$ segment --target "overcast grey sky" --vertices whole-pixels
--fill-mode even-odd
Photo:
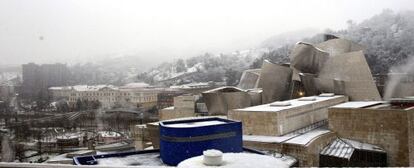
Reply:
[[[385,7],[396,11],[414,9],[414,0],[277,0],[266,1],[258,0],[245,1],[237,0],[167,0],[163,1],[157,0],[146,1],[130,0],[0,0],[0,64],[17,64],[29,62],[45,63],[87,61],[125,55],[136,55],[143,58],[160,61],[181,57],[186,57],[207,52],[227,52],[254,47],[263,40],[273,35],[288,31],[307,28],[316,28],[322,30],[326,28],[339,29],[346,27],[346,20],[350,19],[359,22],[381,12]]]

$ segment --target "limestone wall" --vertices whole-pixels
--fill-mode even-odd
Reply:
[[[228,114],[228,118],[234,120],[242,121],[243,133],[245,135],[262,135],[275,136],[279,135],[279,132],[277,128],[278,123],[277,117],[277,113],[273,112],[258,112],[244,111],[230,110]]]
[[[195,97],[192,95],[182,95],[180,96],[174,97],[174,105],[175,109],[183,109],[194,110],[195,108]]]
[[[335,108],[331,108],[328,113],[329,117],[329,128],[333,131],[337,133],[339,137],[351,139],[379,146],[386,150],[388,159],[389,166],[409,166],[409,143],[411,148],[413,143],[409,141],[409,132],[412,132],[412,128],[408,131],[409,122],[408,119],[408,112],[403,110],[389,110],[367,109],[355,109]]]
[[[408,116],[409,120],[408,125],[409,123],[409,130],[408,128],[409,134],[408,132],[409,138],[409,166],[414,166],[414,109],[413,109],[408,112]]]
[[[331,99],[294,108],[284,110],[278,113],[278,134],[282,135],[293,131],[307,126],[320,121],[328,119],[328,107],[345,102],[347,101],[347,97],[342,96],[335,98]]]
[[[282,143],[263,142],[255,141],[249,141],[243,140],[243,146],[246,147],[255,149],[260,150],[265,150],[279,152],[279,154],[282,150]]]
[[[297,144],[291,144],[284,142],[286,141],[280,142],[268,142],[252,141],[244,140],[243,145],[254,149],[272,151],[283,154],[289,155],[295,157],[299,162],[299,166],[307,166],[305,167],[314,166],[319,166],[319,154],[322,149],[334,140],[337,136],[332,132],[328,132],[317,137],[312,140],[305,145]]]
[[[184,109],[186,108],[176,109],[175,107],[173,108],[166,108],[159,111],[159,119],[160,121],[165,120],[174,119],[178,118],[191,117],[196,116],[194,110],[195,109]]]
[[[254,135],[277,136],[282,135],[307,126],[320,121],[327,119],[327,108],[334,105],[342,103],[347,101],[347,97],[343,96],[337,96],[337,97],[330,99],[313,103],[306,105],[289,108],[284,110],[275,112],[267,111],[252,111],[234,110],[230,110],[228,114],[228,118],[231,119],[242,121],[243,125],[243,134],[248,135]]]
[[[160,139],[159,123],[157,122],[153,122],[155,123],[148,123],[146,124],[148,133],[150,137],[152,144],[154,148],[155,149],[159,149],[160,143],[159,137]]]
[[[193,95],[182,95],[180,96],[174,97],[174,107],[171,107],[165,108],[159,111],[159,119],[160,121],[165,120],[178,118],[191,117],[195,116],[195,105],[196,97]]]

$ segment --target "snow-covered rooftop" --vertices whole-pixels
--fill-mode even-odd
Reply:
[[[206,121],[190,122],[183,123],[169,124],[165,125],[166,127],[179,128],[187,128],[196,127],[207,126],[223,124],[227,123],[223,121],[213,120],[211,121]]]
[[[160,121],[149,123],[146,124],[155,125],[159,125],[160,122],[173,121],[191,120],[194,119],[205,119],[216,118],[227,119],[227,116],[220,116],[216,115],[218,116],[197,116],[189,117],[177,118],[171,119]]]
[[[352,102],[348,102],[340,104],[333,106],[333,108],[363,108],[369,106],[371,106],[379,104],[384,103],[383,101],[350,101]]]
[[[127,89],[140,88],[146,88],[150,87],[150,85],[146,83],[140,82],[138,83],[129,83],[119,88]]]
[[[49,87],[49,90],[63,90],[65,88],[63,87]]]
[[[246,141],[251,141],[269,143],[288,143],[292,144],[305,145],[310,142],[314,139],[322,135],[330,132],[329,130],[325,128],[326,126],[326,121],[323,121],[316,123],[303,128],[281,136],[273,136],[251,135],[243,135],[243,140]]]
[[[375,145],[360,142],[348,139],[342,138],[337,138],[327,146],[320,152],[320,154],[324,155],[337,157],[342,158],[350,159],[353,153],[356,149],[361,150],[371,151],[378,152],[385,152],[383,149]]]
[[[265,143],[280,143],[290,139],[294,137],[300,135],[298,134],[286,134],[288,135],[278,136],[272,136],[254,135],[243,135],[243,140],[246,141],[264,142]]]
[[[281,159],[269,156],[263,155],[244,153],[224,153],[223,156],[223,161],[224,163],[220,166],[213,166],[215,168],[251,168],[255,167],[266,168],[273,168],[277,167],[279,168],[290,167],[290,165],[286,162]],[[183,161],[176,167],[181,168],[211,168],[212,166],[207,166],[203,164],[203,156],[198,156]]]
[[[271,105],[272,103],[255,106],[245,108],[241,109],[235,109],[238,111],[246,111],[265,112],[278,112],[284,110],[293,108],[307,105],[329,100],[339,98],[345,96],[339,95],[335,95],[337,96],[327,97],[314,96],[315,100],[313,101],[303,101],[299,99],[295,99],[284,101],[286,104],[290,103],[290,105],[284,106],[273,106]]]
[[[338,138],[335,140],[323,149],[320,153],[321,155],[334,156],[336,157],[350,159],[355,149],[350,145],[341,139]]]
[[[64,86],[50,87],[49,90],[72,90],[72,89],[76,91],[97,91],[101,89],[106,88],[117,90],[118,88],[112,85],[76,85],[74,86]]]
[[[349,144],[353,147],[357,149],[364,150],[374,151],[379,152],[385,152],[385,150],[378,146],[372,144],[364,143],[349,139],[342,138],[345,142]]]
[[[162,110],[174,110],[175,107],[173,106],[169,106],[171,107],[167,107]]]
[[[118,88],[112,85],[75,85],[77,86],[73,86],[73,89],[77,91],[97,91],[104,88],[116,89],[114,90],[118,89]]]
[[[313,130],[309,132],[303,134],[299,136],[297,136],[285,142],[286,143],[292,144],[305,145],[307,144],[316,138],[322,135],[330,132],[330,131],[326,129],[322,129],[318,128],[318,129]]]
[[[77,139],[81,137],[81,134],[79,133],[67,133],[62,135],[56,136],[56,139]]]
[[[117,137],[121,137],[121,134],[113,131],[100,131],[98,132],[99,136],[107,138],[108,137],[115,137],[113,138]]]
[[[210,87],[211,85],[211,83],[207,82],[202,82],[198,83],[192,83],[180,85],[170,86],[170,88],[188,89],[195,88],[203,88]]]
[[[98,166],[137,166],[141,165],[148,166],[167,166],[161,162],[160,163],[159,153],[148,153],[150,154],[133,155],[122,157],[99,158],[97,158]]]
[[[207,93],[222,92],[245,92],[245,90],[232,86],[223,86],[225,87],[220,87],[210,90],[209,90],[203,93]]]

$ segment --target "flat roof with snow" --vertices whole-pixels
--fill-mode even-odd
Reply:
[[[316,123],[287,134],[279,136],[273,136],[251,135],[243,135],[243,141],[249,141],[265,143],[284,143],[295,144],[304,146],[313,140],[320,136],[330,132],[326,127],[326,121],[323,121]]]
[[[167,124],[166,127],[179,128],[190,128],[195,127],[208,126],[215,125],[224,124],[227,122],[215,120],[210,120],[212,121],[205,121],[189,122],[181,123],[171,124]]]
[[[285,143],[292,144],[305,145],[307,144],[316,138],[324,134],[332,132],[326,129],[318,129],[320,128],[313,130],[296,137],[293,138],[285,142]]]
[[[311,96],[312,97],[316,99],[314,100],[304,101],[303,98],[284,101],[286,105],[290,103],[290,105],[282,106],[277,106],[271,105],[276,102],[255,106],[245,108],[241,109],[236,109],[236,111],[245,111],[264,112],[279,112],[288,109],[299,107],[303,106],[317,103],[333,99],[345,97],[342,95],[334,95],[336,96],[329,97]]]
[[[171,107],[167,107],[162,110],[174,110],[174,106],[169,106]]]
[[[362,108],[366,107],[380,104],[384,103],[384,101],[350,101],[352,102],[348,102],[340,104],[339,104],[331,107],[334,108]]]

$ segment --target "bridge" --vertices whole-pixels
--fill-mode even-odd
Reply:
[[[19,126],[32,124],[49,122],[59,120],[72,121],[77,119],[83,115],[93,111],[80,111],[78,112],[70,112],[63,114],[57,114],[50,116],[39,118],[34,119],[30,119],[22,121],[10,123],[7,125],[5,126],[8,128],[19,127]]]

